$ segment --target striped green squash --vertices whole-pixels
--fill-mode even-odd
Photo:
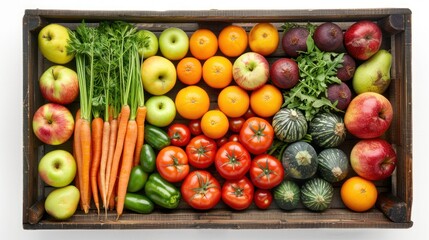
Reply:
[[[300,110],[296,109],[282,108],[274,115],[272,120],[272,124],[276,137],[280,140],[288,143],[297,141],[303,138],[307,132],[308,124],[305,117]]]
[[[310,210],[315,211],[323,211],[329,208],[332,200],[333,194],[333,188],[331,184],[325,180],[321,178],[313,178],[304,183],[301,189],[301,199],[304,206]]]
[[[293,210],[297,208],[299,204],[300,200],[300,189],[297,183],[293,181],[284,179],[278,186],[276,186],[273,190],[273,197],[276,204],[280,209],[287,210]]]
[[[348,156],[341,149],[335,148],[329,148],[321,151],[318,156],[318,171],[321,177],[331,183],[342,181],[347,175],[350,169]]]
[[[346,135],[346,130],[343,118],[338,115],[334,113],[329,112],[317,113],[314,118],[310,122],[308,131],[312,138],[312,142],[316,145],[323,148],[328,148],[337,147],[345,141]]]
[[[306,142],[302,141],[297,141],[287,146],[283,153],[282,158],[282,162],[285,172],[285,176],[290,178],[297,179],[307,179],[312,177],[316,174],[318,165],[317,153],[313,147],[313,146]]]

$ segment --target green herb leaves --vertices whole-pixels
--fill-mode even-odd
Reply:
[[[341,80],[337,76],[337,69],[343,66],[341,65],[344,53],[324,52],[319,49],[315,46],[311,33],[307,39],[307,52],[301,52],[296,59],[300,72],[300,80],[297,85],[284,94],[285,101],[282,107],[297,108],[303,111],[307,120],[310,121],[318,112],[323,111],[329,112],[330,110],[342,111],[336,108],[336,104],[327,99],[326,92],[329,85],[335,83],[341,83]]]

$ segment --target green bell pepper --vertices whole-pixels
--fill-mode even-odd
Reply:
[[[145,195],[150,199],[156,204],[164,208],[170,209],[174,209],[178,207],[180,201],[181,195],[180,190],[172,184],[161,177],[159,173],[152,173],[149,178],[145,185]]]

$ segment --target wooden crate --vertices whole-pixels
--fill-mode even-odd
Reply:
[[[412,145],[411,46],[411,11],[407,9],[333,9],[329,10],[224,10],[189,11],[91,11],[53,10],[26,10],[23,19],[23,103],[23,136],[24,140],[23,157],[23,229],[147,229],[170,228],[230,228],[234,229],[297,228],[410,228],[413,224],[411,216],[412,198]],[[43,200],[52,189],[45,186],[38,176],[37,171],[38,162],[44,154],[56,147],[44,145],[33,134],[31,124],[33,113],[45,102],[38,90],[38,77],[52,64],[41,56],[37,44],[37,34],[48,23],[60,23],[73,29],[84,20],[91,25],[103,20],[124,20],[135,24],[139,27],[151,30],[158,34],[168,26],[179,26],[190,34],[198,28],[207,27],[218,33],[222,27],[232,23],[242,25],[248,31],[256,22],[272,22],[282,32],[281,25],[286,22],[305,23],[309,22],[317,24],[327,21],[335,22],[345,29],[356,21],[364,19],[375,21],[383,28],[383,41],[382,48],[390,50],[393,55],[392,82],[386,95],[393,104],[395,118],[386,136],[396,149],[399,161],[395,173],[388,180],[376,182],[380,195],[376,207],[365,213],[356,213],[344,208],[339,195],[339,185],[335,186],[334,200],[330,209],[321,213],[308,211],[304,208],[289,212],[278,209],[274,203],[267,211],[259,210],[253,206],[244,211],[232,211],[221,203],[214,209],[209,211],[196,211],[191,209],[182,202],[178,209],[173,211],[157,211],[146,215],[127,212],[116,222],[116,212],[109,212],[107,219],[99,219],[93,207],[88,215],[78,210],[75,215],[66,221],[55,221],[43,212]],[[280,47],[269,59],[270,62],[284,55]],[[68,141],[59,148],[71,149],[71,145]],[[69,107],[76,109],[79,103],[73,103]],[[355,139],[349,139],[349,149]],[[182,86],[178,84],[174,89],[178,89]]]

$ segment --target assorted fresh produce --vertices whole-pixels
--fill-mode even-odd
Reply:
[[[169,27],[158,34],[121,21],[113,21],[90,26],[83,22],[73,31],[55,23],[40,30],[39,47],[43,56],[54,64],[40,77],[40,90],[47,103],[33,114],[33,129],[36,137],[46,144],[57,145],[72,141],[73,151],[57,150],[48,153],[40,160],[39,173],[44,183],[55,188],[47,197],[45,209],[53,218],[62,219],[70,218],[79,207],[86,214],[95,206],[98,213],[115,209],[118,219],[126,210],[147,215],[159,208],[176,209],[182,200],[193,209],[210,210],[221,202],[233,210],[245,210],[253,204],[260,210],[269,208],[273,201],[281,210],[291,211],[302,206],[312,211],[320,212],[329,208],[334,196],[334,186],[341,186],[341,199],[346,207],[354,211],[366,211],[374,206],[377,190],[371,181],[381,180],[391,176],[396,166],[396,154],[392,146],[383,137],[392,122],[393,112],[391,102],[382,95],[389,86],[392,55],[381,48],[382,33],[377,24],[367,21],[357,22],[345,30],[332,22],[304,25],[284,23],[281,33],[272,23],[256,23],[248,33],[239,25],[226,26],[218,34],[207,28],[197,29],[189,35],[179,27]],[[358,139],[349,156],[341,147],[349,134]],[[78,98],[79,109],[73,115],[67,107]],[[76,70],[57,64],[68,64],[74,58]],[[176,84],[184,85],[174,91]]]

